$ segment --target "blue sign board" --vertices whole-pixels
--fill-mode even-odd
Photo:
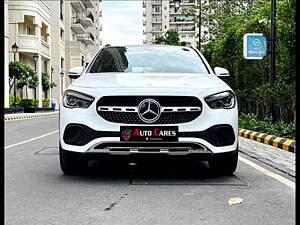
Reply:
[[[244,35],[243,43],[243,54],[246,59],[263,59],[264,55],[265,57],[267,53],[267,42],[266,37],[259,33],[249,33]]]

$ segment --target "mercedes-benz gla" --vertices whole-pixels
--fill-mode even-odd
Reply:
[[[60,163],[62,171],[66,174],[72,174],[87,170],[88,160],[110,156],[137,157],[147,158],[152,156],[163,157],[185,157],[191,159],[198,159],[207,160],[212,171],[230,174],[236,170],[238,158],[238,111],[236,98],[233,90],[219,78],[229,76],[229,72],[225,69],[218,67],[212,69],[202,54],[194,47],[158,45],[138,45],[136,46],[106,46],[99,50],[86,68],[78,67],[70,69],[68,77],[75,79],[65,91],[60,109]]]

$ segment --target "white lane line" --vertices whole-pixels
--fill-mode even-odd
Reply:
[[[60,130],[56,130],[52,132],[49,132],[49,133],[36,137],[20,142],[10,145],[4,147],[6,148],[4,148],[5,150],[19,145],[29,143],[27,142],[31,142],[38,139],[45,137],[58,132]]]
[[[268,176],[273,178],[282,183],[286,185],[294,190],[295,190],[295,183],[283,177],[268,170],[256,164],[251,161],[244,158],[240,156],[239,155],[239,160],[241,160],[243,162],[256,169],[260,172]]]

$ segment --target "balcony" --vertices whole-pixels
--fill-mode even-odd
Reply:
[[[18,35],[19,44],[18,42],[19,48],[19,52],[22,53],[32,53],[41,52],[44,57],[49,58],[50,58],[50,44],[46,42],[43,40],[40,41],[38,37],[36,36],[30,35],[26,35],[20,34],[21,35]]]
[[[181,0],[180,6],[181,5],[195,5],[195,0]],[[174,5],[174,1],[170,1],[170,5]]]
[[[146,26],[146,20],[143,20],[143,25]]]
[[[187,14],[188,9],[187,11],[187,9],[180,9],[176,11],[174,10],[170,10],[170,15],[178,15]]]
[[[102,25],[99,26],[99,31],[102,31]]]
[[[93,45],[95,40],[94,39],[94,35],[93,37],[92,33],[88,32],[84,34],[78,34],[77,36],[77,40],[82,42],[87,45]]]
[[[99,10],[99,16],[102,17],[102,10]]]
[[[152,28],[152,31],[153,33],[162,32],[162,28]]]
[[[85,11],[86,9],[84,5],[81,0],[79,1],[71,1],[71,4],[76,12],[80,12],[78,13]]]
[[[181,5],[195,5],[195,0],[182,0],[181,3]]]
[[[41,41],[41,53],[49,58],[50,58],[50,50],[49,52],[50,48],[50,44],[42,40]]]
[[[195,31],[195,27],[176,27],[171,30],[173,30],[177,31],[179,33],[192,33],[190,32],[194,33]]]
[[[86,8],[94,8],[94,6],[92,2],[92,0],[80,0],[84,5]]]
[[[196,23],[194,21],[194,19],[183,19],[176,17],[178,18],[174,17],[176,18],[171,18],[169,22],[171,23],[169,24],[192,24]]]
[[[161,10],[156,11],[158,10],[152,10],[152,14],[162,14],[162,10],[160,9]]]
[[[147,31],[143,30],[143,34],[146,34],[146,32]]]
[[[151,1],[152,5],[161,5],[162,3],[162,1],[160,0],[153,0]]]
[[[78,34],[82,34],[86,32],[85,29],[85,24],[84,20],[79,19],[75,18],[73,18],[72,21],[71,25],[71,29],[76,33]]]
[[[146,17],[146,13],[147,12],[143,11],[143,17]]]
[[[162,23],[161,17],[160,19],[154,19],[156,18],[152,19],[152,23]]]
[[[143,1],[142,6],[144,9],[146,7],[146,3],[147,2]]]
[[[91,11],[88,11],[87,14],[87,18],[90,18],[94,24],[95,20],[94,17]]]
[[[19,44],[19,51],[22,52],[38,52],[39,48],[39,40],[37,36],[30,35],[26,35],[20,34],[19,36],[18,34]]]
[[[94,18],[91,12],[89,12],[86,17],[83,17],[82,22],[82,24],[86,27],[93,27],[94,25]]]

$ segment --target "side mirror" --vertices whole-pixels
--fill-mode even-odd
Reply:
[[[81,66],[79,67],[74,67],[69,70],[68,73],[69,78],[74,79],[76,79],[81,76],[82,73],[84,69],[85,68]]]
[[[226,69],[219,67],[215,67],[214,70],[215,74],[219,77],[229,77],[230,75],[229,76],[229,71]]]

